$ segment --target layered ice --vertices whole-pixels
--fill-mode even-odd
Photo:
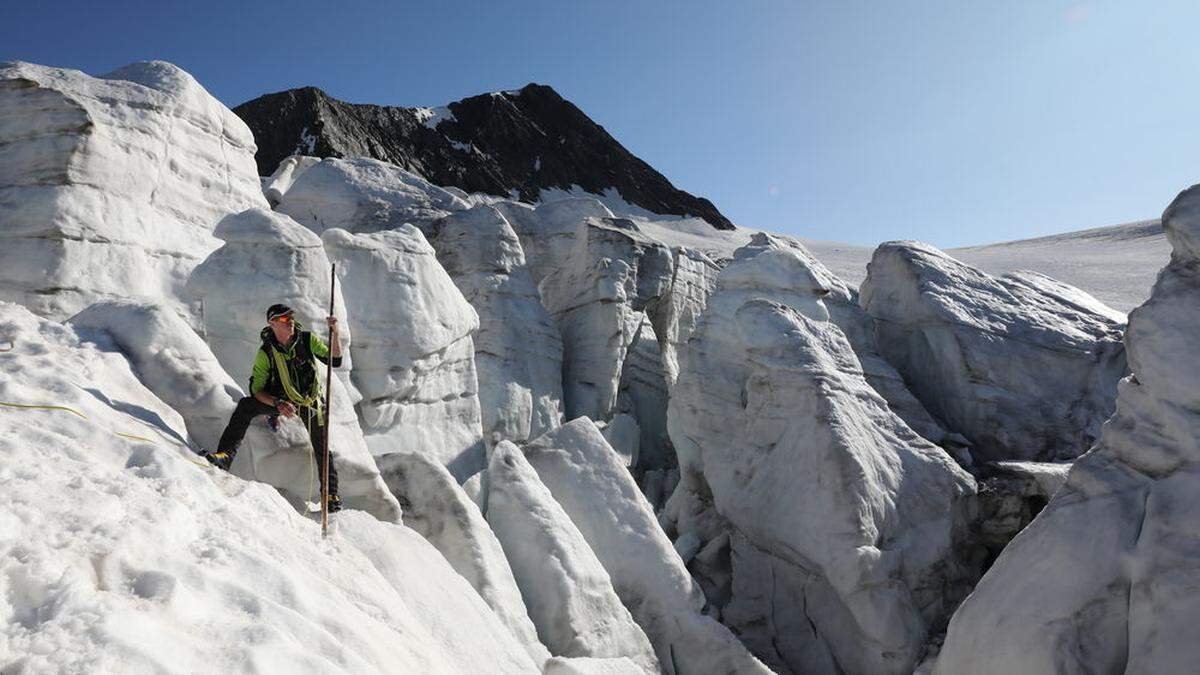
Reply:
[[[184,285],[192,268],[221,243],[211,235],[222,216],[265,205],[255,169],[253,136],[245,124],[181,69],[161,61],[135,63],[98,78],[77,71],[16,62],[0,64],[0,297],[24,304],[45,317],[66,318],[98,300],[132,296],[181,303]]]
[[[936,668],[936,673],[1086,672],[1189,673],[1200,655],[1200,624],[1193,590],[1200,584],[1200,539],[1197,535],[1200,506],[1195,497],[1200,481],[1200,371],[1194,346],[1200,322],[1200,185],[1180,193],[1163,214],[1163,225],[1173,249],[1170,263],[1161,271],[1149,299],[1130,314],[1126,342],[1132,374],[1120,383],[1115,415],[1105,423],[1098,445],[1076,462],[1065,482],[1030,526],[1013,540],[953,617]]]
[[[236,380],[248,383],[255,354],[261,345],[260,332],[266,325],[266,308],[278,302],[291,306],[302,330],[312,329],[325,339],[324,328],[330,294],[330,264],[319,237],[284,215],[260,208],[225,217],[214,233],[226,243],[194,270],[186,290],[200,301],[205,338],[224,370]],[[383,482],[363,436],[353,405],[361,395],[350,383],[351,354],[349,348],[355,327],[348,317],[340,286],[335,295],[335,313],[340,321],[344,365],[335,371],[331,401],[330,444],[336,458],[341,497],[349,507],[365,509],[382,519],[398,519],[401,510]],[[263,422],[252,425],[245,444],[249,452],[240,453],[233,467],[238,474],[278,486],[296,500],[319,496],[310,442],[299,419],[285,420],[278,435],[270,433]]]
[[[487,520],[503,547],[541,641],[556,656],[579,657],[629,657],[648,674],[659,673],[659,662],[649,641],[616,594],[610,577],[582,534],[542,482],[519,448],[505,440],[494,447],[488,471],[488,497]]]
[[[480,205],[451,215],[436,223],[431,241],[445,270],[479,316],[479,328],[473,337],[484,437],[489,444],[503,439],[523,442],[559,426],[562,413],[562,343],[557,326],[543,307],[528,268],[521,243],[504,216],[492,206]]]
[[[700,612],[706,603],[702,592],[659,523],[651,505],[643,496],[621,457],[612,449],[591,420],[583,416],[533,441],[524,452],[537,475],[578,529],[611,578],[616,593],[651,640],[666,673],[720,672],[725,673],[769,673],[725,627]]]
[[[878,348],[902,375],[928,410],[972,443],[972,453],[986,460],[1017,459],[1046,461],[1073,458],[1085,452],[1099,437],[1101,423],[1112,414],[1117,382],[1127,371],[1121,315],[1080,291],[1040,275],[1028,274],[993,277],[961,263],[930,246],[913,242],[892,242],[880,246],[872,258],[859,302],[874,317]]]
[[[406,223],[424,228],[455,211],[466,209],[468,204],[447,190],[431,185],[419,176],[387,162],[366,158],[343,159],[327,158],[305,169],[281,196],[276,209],[292,217],[318,234],[332,228],[364,233],[394,229]]]
[[[330,258],[339,263],[340,277],[351,314],[356,317],[356,339],[350,348],[356,360],[352,378],[364,397],[359,406],[367,441],[373,453],[414,452],[425,454],[446,465],[460,482],[485,467],[473,334],[479,327],[478,316],[437,260],[434,250],[416,227],[402,225],[393,230],[358,235],[339,229],[328,230],[323,237]]]
[[[540,669],[465,580],[416,532],[352,511],[339,514],[335,538],[322,539],[319,526],[290,507],[274,489],[217,471],[200,460],[179,440],[188,434],[182,418],[138,382],[126,359],[112,343],[84,341],[71,327],[37,318],[23,308],[0,301],[0,333],[13,347],[0,355],[0,400],[8,404],[64,406],[74,411],[0,407],[0,587],[0,651],[5,669],[17,672],[302,672],[539,673]]]
[[[679,533],[677,544],[709,581],[723,619],[769,667],[794,672],[911,673],[927,636],[968,591],[973,575],[969,561],[960,559],[975,482],[938,447],[913,432],[869,385],[845,335],[827,317],[812,268],[794,266],[795,258],[780,252],[755,255],[756,265],[731,264],[724,272],[692,338],[671,398],[668,420],[683,476],[667,507]],[[745,294],[745,287],[763,285],[757,274],[773,269],[792,273],[773,282],[797,289],[788,306]]]

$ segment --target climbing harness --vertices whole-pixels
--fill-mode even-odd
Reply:
[[[324,425],[324,413],[320,395],[319,383],[315,378],[309,394],[306,396],[299,393],[292,381],[283,356],[273,345],[269,345],[270,352],[287,399],[293,403],[302,407],[315,408],[317,413],[319,423]]]

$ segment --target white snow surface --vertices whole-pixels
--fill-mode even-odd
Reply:
[[[273,208],[277,206],[285,194],[299,177],[307,170],[321,161],[318,157],[294,155],[286,158],[282,161],[272,175],[263,179],[263,189],[264,195]]]
[[[1036,274],[1020,274],[994,278],[929,246],[914,242],[889,242],[876,249],[859,301],[875,321],[876,345],[909,384],[914,395],[935,415],[972,442],[972,454],[988,459],[1056,460],[1073,458],[1085,452],[1099,436],[1100,426],[1112,412],[1117,381],[1128,371],[1122,341],[1123,317],[1077,289]]]
[[[501,439],[524,442],[560,425],[562,413],[562,342],[557,326],[542,304],[537,289],[532,281],[519,238],[501,213],[491,206],[481,205],[453,214],[435,224],[432,242],[441,264],[479,316],[479,326],[473,337],[484,438],[489,445]]]
[[[227,374],[248,384],[255,355],[261,345],[260,332],[266,325],[266,308],[278,302],[291,306],[301,329],[311,329],[327,340],[325,322],[330,294],[330,265],[320,238],[285,215],[262,209],[253,209],[224,218],[214,233],[226,243],[194,270],[186,289],[201,302],[205,339]],[[366,443],[353,405],[362,397],[350,382],[352,330],[340,285],[335,295],[335,315],[339,318],[343,363],[335,372],[331,395],[330,434],[342,498],[351,508],[362,508],[385,520],[399,519],[400,509],[384,484]],[[292,499],[306,499],[316,494],[316,472],[309,439],[299,419],[285,420],[278,435],[269,432],[262,417],[247,434],[246,447],[251,451],[239,453],[233,469],[242,476],[262,480],[287,491]]]
[[[77,71],[18,62],[0,63],[0,298],[20,302],[43,316],[64,319],[99,299],[131,296],[181,302],[184,284],[191,269],[219,244],[211,232],[223,215],[265,205],[255,167],[253,137],[247,126],[181,69],[161,61],[135,63],[98,78]]]
[[[580,417],[530,443],[524,450],[526,458],[590,546],[612,579],[614,590],[653,643],[667,675],[678,672],[769,673],[725,627],[699,612],[705,605],[703,594],[658,522],[653,509],[642,494],[622,460],[589,418]]]
[[[551,654],[538,640],[535,627],[529,617],[512,572],[498,540],[487,524],[479,508],[441,463],[423,454],[410,452],[393,452],[379,457],[378,462],[386,483],[400,501],[404,510],[404,523],[419,533],[443,554],[452,567],[469,582],[519,642],[525,645],[532,659],[541,665]]]
[[[540,669],[473,590],[424,539],[407,528],[352,511],[336,515],[334,536],[322,540],[319,524],[297,513],[274,489],[211,469],[179,442],[187,433],[181,417],[139,383],[115,345],[86,343],[68,326],[37,318],[21,306],[0,302],[0,333],[13,349],[0,355],[0,400],[11,404],[67,406],[81,413],[0,407],[0,668],[6,672],[169,673],[221,672],[396,673],[538,673]]]
[[[629,657],[650,675],[660,672],[660,665],[649,640],[617,596],[609,576],[582,534],[540,479],[519,448],[506,440],[493,449],[488,471],[487,520],[503,547],[541,641],[556,656],[581,657]]]
[[[359,407],[369,446],[376,455],[400,451],[425,453],[443,463],[461,481],[485,467],[485,461],[472,334],[479,329],[478,316],[437,260],[434,250],[419,230],[409,224],[392,230],[368,234],[355,234],[339,229],[326,230],[323,240],[330,257],[339,263],[339,274],[350,311],[356,318],[357,339],[350,347],[357,363],[351,377],[365,396]]]
[[[447,190],[432,185],[417,175],[399,167],[382,161],[366,158],[345,159],[327,158],[315,163],[300,174],[283,194],[276,208],[280,212],[289,215],[318,234],[334,227],[357,233],[373,232],[392,229],[407,223],[423,228],[452,212],[468,208],[468,204]]]
[[[953,617],[935,671],[944,675],[1026,672],[1184,673],[1193,671],[1200,654],[1200,633],[1194,590],[1200,583],[1199,501],[1195,498],[1200,478],[1200,379],[1195,346],[1200,322],[1200,185],[1181,193],[1164,212],[1162,222],[1173,250],[1170,262],[1161,272],[1148,301],[1132,311],[1126,338],[1132,375],[1120,383],[1116,414],[1106,422],[1098,445],[1075,463],[1065,483],[1036,518],[1008,546]]]

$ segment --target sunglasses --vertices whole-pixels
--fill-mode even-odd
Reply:
[[[286,324],[291,324],[293,321],[293,317],[289,315],[283,315],[276,317],[272,320],[280,322]]]

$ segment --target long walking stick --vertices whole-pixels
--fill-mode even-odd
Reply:
[[[328,530],[329,472],[330,461],[329,430],[332,420],[332,412],[330,407],[331,395],[332,365],[334,344],[333,339],[333,330],[332,325],[329,329],[329,353],[328,357],[324,407],[325,411],[325,422],[323,431],[324,443],[322,484],[322,536],[326,538]],[[328,316],[334,316],[334,295],[336,284],[336,262],[331,265],[331,274],[330,307]]]

